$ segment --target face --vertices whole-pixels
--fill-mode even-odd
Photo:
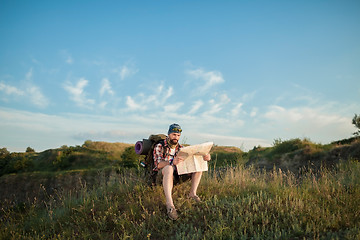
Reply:
[[[181,135],[180,133],[171,133],[167,136],[169,136],[170,143],[173,144],[177,144]]]

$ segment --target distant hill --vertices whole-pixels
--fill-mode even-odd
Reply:
[[[341,160],[346,160],[349,158],[360,159],[360,137],[354,137],[352,138],[340,140],[326,145],[317,144],[305,139],[276,140],[273,147],[255,147],[248,152],[244,152],[239,148],[231,146],[222,146],[214,145],[211,151],[212,159],[210,163],[210,167],[224,167],[232,165],[242,164],[251,165],[257,168],[262,168],[270,170],[274,167],[292,171],[296,173],[302,168],[311,166],[318,169],[322,166],[331,166],[337,163]],[[10,153],[4,148],[0,149],[0,176],[12,173],[39,172],[53,172],[74,170],[99,169],[113,166],[138,167],[139,156],[134,153],[134,144],[116,142],[114,143],[86,140],[82,146],[65,146],[55,149],[50,149],[39,153],[31,151],[23,153]]]
[[[11,153],[6,150],[6,148],[2,148],[0,154],[0,176],[12,173],[37,172],[51,172],[67,170],[84,169],[97,169],[118,164],[122,161],[122,155],[127,148],[131,148],[134,144],[99,142],[87,140],[82,146],[67,146],[65,145],[56,149],[51,149],[40,152]]]
[[[353,137],[355,138],[350,138],[324,145],[320,144],[316,144],[306,139],[301,140],[297,138],[285,141],[279,141],[275,143],[273,147],[264,148],[262,147],[255,148],[249,151],[244,157],[247,158],[246,165],[251,165],[257,168],[271,170],[275,167],[286,171],[288,170],[296,174],[301,174],[302,171],[310,169],[314,170],[318,170],[322,167],[333,167],[342,160],[348,161],[347,160],[352,159],[360,160],[360,137]]]

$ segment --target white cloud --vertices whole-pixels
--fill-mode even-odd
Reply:
[[[99,105],[100,108],[103,109],[106,107],[107,103],[106,101],[102,101]]]
[[[169,104],[168,104],[164,106],[164,111],[167,113],[165,114],[170,113],[172,112],[175,113],[182,107],[184,103],[180,102],[177,103]]]
[[[310,117],[304,115],[304,109],[301,110],[296,108],[290,109],[286,109],[283,107],[275,105],[269,107],[269,111],[265,113],[265,117],[270,120],[280,121],[293,122],[291,123],[297,122],[301,120],[305,117]]]
[[[155,90],[154,94],[150,95],[148,98],[150,102],[154,102],[154,103],[156,106],[160,106],[164,104],[174,93],[173,87],[171,86],[168,87],[167,90],[164,90],[164,85],[163,83],[159,85],[159,87]]]
[[[121,80],[123,80],[136,74],[139,70],[137,68],[130,64],[126,64],[114,70],[114,72],[119,74]]]
[[[44,96],[39,87],[29,83],[24,85],[26,85],[27,86],[25,90],[20,89],[16,87],[0,82],[0,91],[4,92],[8,97],[21,97],[20,99],[18,98],[13,100],[28,100],[33,104],[38,107],[43,108],[47,107],[49,104],[49,100]],[[31,78],[32,71],[29,71],[27,74],[28,77]],[[5,97],[3,100],[8,101]]]
[[[192,106],[189,112],[187,113],[190,115],[196,113],[200,108],[204,104],[203,101],[199,100],[195,102]]]
[[[30,68],[30,69],[26,74],[25,76],[26,80],[31,80],[33,75],[33,68]]]
[[[111,94],[109,95],[114,95],[114,93],[111,87],[110,81],[107,78],[103,78],[102,81],[102,85],[100,89],[100,96],[102,96],[106,93]]]
[[[229,97],[228,98],[227,94],[224,94],[220,95],[220,101],[221,105],[224,105],[230,102],[231,101]]]
[[[221,72],[217,71],[209,71],[207,72],[200,68],[195,70],[190,70],[186,71],[187,74],[196,79],[200,79],[204,81],[204,84],[201,84],[201,87],[197,89],[199,90],[197,91],[203,92],[207,90],[213,86],[224,82],[223,76],[222,76]]]
[[[276,138],[277,137],[287,138],[308,137],[314,140],[324,141],[324,139],[331,141],[337,140],[343,138],[348,137],[352,130],[350,119],[342,116],[336,113],[332,113],[330,109],[303,107],[296,107],[287,109],[283,107],[275,105],[269,107],[267,112],[263,115],[265,119],[266,124],[261,127],[264,133],[273,131],[272,135]]]
[[[209,103],[210,109],[203,114],[206,115],[212,115],[216,113],[217,113],[222,110],[221,104],[216,102],[214,99],[210,99],[208,103]]]
[[[73,64],[74,62],[74,61],[70,53],[66,50],[61,50],[60,53],[61,57],[64,59],[65,63],[69,64]]]
[[[74,87],[70,82],[69,84],[69,82],[64,85],[64,89],[70,94],[71,101],[72,99],[78,106],[87,108],[91,108],[92,106],[95,102],[93,99],[88,99],[84,90],[85,87],[87,86],[88,82],[89,81],[84,78],[81,78],[76,84]]]
[[[0,82],[0,91],[4,92],[7,95],[15,95],[20,96],[24,95],[24,91],[21,90],[13,86],[6,84],[2,82]]]
[[[258,110],[259,109],[255,107],[253,108],[252,109],[250,113],[250,117],[255,117],[257,114]]]
[[[166,91],[165,100],[166,100],[173,95],[174,92],[172,87],[170,86],[168,89],[167,93]]]
[[[221,111],[222,109],[223,111],[224,106],[230,102],[231,101],[229,97],[225,94],[221,94],[223,95],[220,95],[218,100],[212,99],[211,98],[208,102],[208,105],[210,109],[203,113],[204,116],[211,115],[212,115]]]
[[[291,108],[287,109],[281,106],[270,106],[264,114],[259,114],[257,109],[253,107],[252,111],[258,114],[249,122],[227,114],[197,115],[184,114],[177,112],[185,105],[180,102],[166,104],[163,109],[159,108],[155,111],[151,111],[146,115],[141,110],[148,110],[146,105],[127,95],[126,100],[127,107],[134,112],[120,112],[119,115],[109,116],[98,115],[70,114],[58,116],[13,110],[0,107],[0,131],[4,137],[0,139],[0,144],[6,147],[19,146],[24,150],[30,142],[39,142],[33,147],[37,150],[64,145],[79,144],[88,139],[127,142],[134,142],[147,137],[152,133],[166,132],[168,125],[174,122],[178,123],[184,128],[183,138],[190,144],[195,144],[207,141],[213,141],[219,145],[237,146],[247,150],[257,145],[269,146],[274,138],[288,139],[298,137],[308,137],[312,140],[325,143],[350,136],[353,131],[353,127],[350,122],[351,118],[346,118],[334,113],[330,113],[331,109],[301,108]],[[190,108],[194,113],[206,105],[199,99]],[[32,138],[26,138],[26,142],[20,144],[18,139],[24,134],[30,136],[36,136]],[[218,103],[229,103],[225,96],[218,96]],[[213,98],[212,102],[214,111],[220,107]],[[84,87],[85,83],[79,84],[79,88]],[[139,96],[143,101],[146,95]],[[249,138],[244,136],[260,136]],[[240,102],[236,105],[241,109]],[[41,135],[35,135],[37,131]],[[57,138],[53,139],[54,134]]]
[[[132,143],[147,137],[151,134],[166,132],[168,125],[174,122],[178,122],[185,130],[183,138],[189,137],[190,144],[200,143],[204,141],[213,141],[217,144],[222,145],[241,146],[249,144],[257,145],[265,141],[260,139],[260,143],[251,143],[256,140],[227,135],[234,127],[241,126],[241,122],[228,120],[225,118],[217,118],[187,117],[183,115],[164,114],[160,119],[157,113],[145,116],[141,114],[127,114],[119,116],[109,116],[81,114],[71,114],[53,115],[14,110],[0,107],[0,130],[4,137],[0,139],[0,145],[6,147],[11,151],[24,151],[29,144],[38,151],[59,147],[63,145],[75,145],[82,144],[86,139],[113,141]],[[181,106],[179,102],[174,108]]]
[[[246,102],[253,100],[257,92],[258,91],[252,91],[254,92],[244,94],[242,97],[242,99],[245,103]]]
[[[151,94],[147,95],[143,93],[139,93],[135,96],[131,97],[132,96],[127,96],[126,99],[127,110],[133,111],[144,110],[154,109],[155,110],[163,110],[166,105],[170,105],[172,104],[167,102],[170,97],[174,95],[173,87],[169,86],[166,90],[163,83],[160,84],[160,85],[153,89],[153,94]]]
[[[27,92],[29,95],[31,102],[35,105],[41,108],[44,108],[48,106],[49,105],[49,101],[42,93],[40,89],[36,86],[30,86],[27,90]]]
[[[141,110],[145,110],[146,108],[147,107],[142,104],[144,103],[137,103],[131,96],[127,96],[126,99],[126,104],[129,110],[134,111]]]
[[[238,116],[240,112],[243,105],[243,103],[239,103],[235,105],[235,106],[231,111],[231,115],[234,116]]]

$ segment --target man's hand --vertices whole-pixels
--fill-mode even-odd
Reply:
[[[203,157],[204,162],[205,161],[210,161],[211,159],[211,155],[209,154],[205,155]]]
[[[180,156],[176,156],[173,160],[173,165],[177,166],[175,165],[177,165],[184,160],[184,158]]]

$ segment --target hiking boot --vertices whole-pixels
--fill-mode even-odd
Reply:
[[[194,201],[199,203],[200,201],[201,203],[201,199],[196,195],[194,196],[189,196],[190,199],[194,200]]]
[[[175,220],[179,219],[178,218],[178,215],[176,210],[174,206],[172,206],[167,209],[167,213],[170,219]]]

